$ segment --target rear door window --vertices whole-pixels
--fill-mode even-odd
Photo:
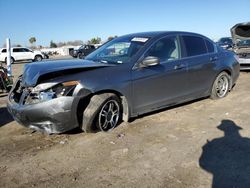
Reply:
[[[186,55],[187,57],[199,55],[205,54],[207,53],[207,49],[204,39],[200,37],[194,36],[182,36],[183,41],[185,46],[186,51]]]
[[[2,49],[1,53],[2,51],[2,53],[6,53],[6,49]]]

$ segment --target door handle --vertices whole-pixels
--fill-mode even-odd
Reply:
[[[218,58],[217,56],[213,57],[210,57],[210,61],[213,62],[219,59]]]
[[[175,65],[174,68],[176,70],[183,69],[187,67],[183,64],[178,64],[180,65]]]

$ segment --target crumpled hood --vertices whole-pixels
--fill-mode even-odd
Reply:
[[[238,39],[239,40],[243,40],[250,39],[250,22],[244,22],[246,23],[241,23],[237,24],[231,28],[231,33],[233,41],[236,45]]]
[[[56,61],[36,62],[28,64],[25,65],[22,77],[22,85],[26,87],[31,87],[36,85],[38,80],[40,76],[47,74],[61,71],[74,70],[80,69],[81,70],[92,68],[90,69],[97,68],[111,66],[115,66],[110,64],[97,63],[92,61],[84,60],[58,60]]]

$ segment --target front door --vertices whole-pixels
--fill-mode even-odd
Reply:
[[[186,62],[180,59],[180,52],[179,41],[177,36],[169,36],[161,39],[154,43],[144,55],[144,57],[152,56],[160,58],[160,64],[158,65],[141,68],[138,68],[132,71],[133,89],[132,88],[133,100],[133,112],[138,114],[153,110],[161,107],[179,102],[184,95],[185,97],[187,86],[187,67]]]

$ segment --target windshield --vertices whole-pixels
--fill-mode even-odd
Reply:
[[[105,44],[86,57],[85,59],[88,60],[96,61],[104,63],[116,63],[120,64],[129,62],[145,44],[149,39],[150,38],[140,37],[134,37],[129,36],[131,37],[123,37],[117,38]]]
[[[225,44],[229,44],[232,43],[232,39],[230,38],[221,38],[219,41],[219,43]]]

